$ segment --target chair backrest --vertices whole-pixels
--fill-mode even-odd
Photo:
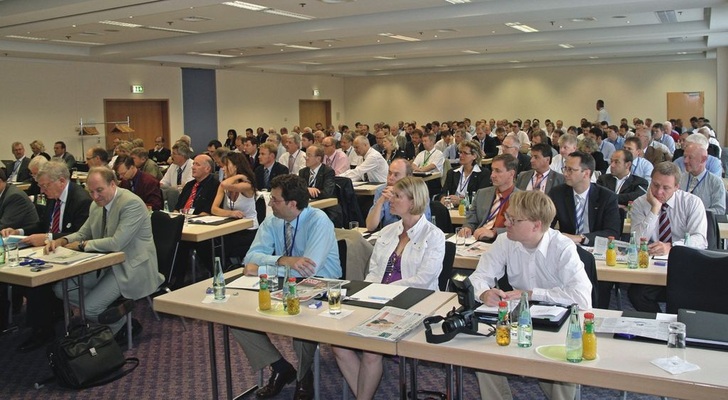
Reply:
[[[449,159],[445,159],[443,163],[442,174],[440,180],[441,186],[444,186],[447,174],[452,168],[452,166]]]
[[[596,308],[598,304],[598,299],[599,285],[597,276],[597,272],[596,263],[594,257],[591,253],[584,249],[580,246],[576,246],[578,254],[580,258],[584,265],[585,270],[590,281],[592,285],[592,291],[591,295],[592,299],[592,306]]]
[[[349,222],[356,221],[362,226],[365,222],[360,209],[359,204],[351,179],[345,177],[335,176],[336,192],[336,196],[341,207],[342,215],[342,226],[349,226]]]
[[[152,230],[158,261],[158,271],[165,276],[165,282],[169,283],[174,265],[177,252],[178,245],[181,239],[184,220],[183,216],[172,217],[167,213],[160,211],[153,211],[151,218]]]
[[[712,211],[706,209],[707,228],[707,232],[706,237],[709,250],[718,250],[720,247],[720,234],[718,222],[715,216]]]
[[[728,251],[701,250],[683,246],[674,246],[669,254],[667,272],[667,298],[666,309],[667,313],[676,314],[680,308],[728,314],[728,297],[726,293],[725,284],[728,280]]]
[[[437,226],[445,233],[453,233],[454,231],[449,211],[445,206],[438,201],[430,201],[430,207],[432,216],[435,217],[435,221]]]
[[[337,242],[339,254],[340,263],[342,271],[342,280],[347,278],[346,272],[347,258],[347,249],[346,240],[340,238]]]
[[[441,291],[449,291],[449,287],[450,279],[452,275],[453,266],[456,252],[456,247],[455,243],[445,241],[445,254],[443,260],[443,267],[441,272],[438,278],[438,286]]]
[[[263,196],[259,196],[257,199],[255,204],[258,223],[261,224],[265,218],[266,216],[266,204],[265,199]]]

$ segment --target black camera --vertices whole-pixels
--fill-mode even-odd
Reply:
[[[461,311],[454,309],[448,312],[442,324],[443,333],[448,333],[452,332],[459,333],[476,333],[478,330],[478,321],[474,311],[471,310],[467,311]]]
[[[494,333],[494,328],[487,334],[478,333],[478,319],[475,313],[478,304],[475,300],[473,287],[467,276],[457,273],[453,275],[452,280],[457,294],[460,307],[456,309],[455,306],[445,317],[439,316],[429,317],[424,320],[426,332],[426,340],[430,343],[442,343],[450,340],[458,334],[463,333],[471,335],[486,336],[492,336]],[[442,326],[443,334],[440,335],[432,333],[431,324],[442,322]]]

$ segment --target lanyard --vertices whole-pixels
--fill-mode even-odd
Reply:
[[[285,224],[284,222],[284,241],[285,255],[289,257],[292,257],[293,249],[294,249],[295,241],[297,235],[297,231],[299,223],[300,213],[299,215],[296,219],[296,228],[295,226],[293,237],[291,242],[290,251],[286,248],[285,243],[285,235],[286,231]]]
[[[426,153],[428,153],[424,159],[423,163],[420,165],[423,167],[427,165],[428,161],[430,158],[432,154],[432,152],[430,151],[426,151]]]
[[[697,183],[691,192],[689,193],[693,194],[694,192],[703,181],[706,177],[709,172],[705,171],[704,175],[703,176]],[[692,174],[688,174],[688,178],[687,185],[685,190],[687,191],[690,186],[690,182],[692,178]]]
[[[535,183],[536,173],[532,176],[531,182],[532,186],[532,189],[535,189],[540,190],[541,185],[543,184],[548,176],[549,172],[546,172],[539,181]]]
[[[455,194],[462,195],[460,194],[465,195],[467,194],[467,187],[470,180],[474,172],[473,170],[464,181],[465,173],[464,175],[464,170],[461,172],[460,182],[458,186],[457,193]]]
[[[511,194],[510,194],[504,198],[501,198],[500,204],[498,206],[488,217],[486,220],[486,223],[495,217],[504,204],[506,203],[513,192],[511,192]]]

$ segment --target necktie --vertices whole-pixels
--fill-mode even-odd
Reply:
[[[199,182],[195,182],[195,184],[194,184],[191,192],[190,195],[185,203],[184,208],[188,209],[192,207],[197,194],[197,191],[199,186]]]
[[[694,176],[689,175],[689,184],[687,190],[689,193],[693,193],[696,187],[699,182],[698,178]]]
[[[666,243],[671,243],[671,231],[670,222],[669,218],[667,214],[667,210],[669,206],[666,204],[662,204],[661,211],[659,217],[659,241]]]
[[[316,176],[313,172],[312,170],[310,173],[311,174],[309,180],[309,187],[314,187],[314,184]]]
[[[135,178],[132,178],[130,181],[130,187],[132,192],[135,192]]]
[[[107,210],[104,206],[102,209],[102,236],[105,237],[106,237],[107,216]]]
[[[269,181],[270,179],[270,170],[266,168],[264,168],[264,187],[267,189],[271,188],[270,187]]]
[[[539,190],[543,192],[543,174],[541,173],[537,173],[536,176],[536,186],[531,189],[535,190]]]
[[[62,203],[60,199],[56,200],[52,216],[51,233],[60,233],[60,227],[61,207],[61,203]]]
[[[21,162],[21,160],[16,160],[14,164],[14,167],[12,172],[9,178],[10,181],[17,181],[17,176],[18,172]]]
[[[501,193],[496,193],[496,195],[489,213],[488,217],[484,223],[483,227],[487,229],[493,229],[495,223],[496,217],[501,206],[502,198]]]
[[[287,256],[291,256],[292,255],[293,237],[293,228],[290,222],[286,222],[285,225],[285,251]]]
[[[293,169],[295,158],[293,154],[290,154],[289,156],[288,165],[289,173],[293,173]]]
[[[327,157],[327,163],[326,161],[327,166],[331,167],[332,166],[333,158],[334,157]]]
[[[177,170],[177,185],[181,185],[182,183],[182,179],[183,169],[178,167]]]
[[[576,196],[576,224],[577,222],[576,229],[576,234],[582,234],[584,231],[584,215],[586,203],[580,196]]]

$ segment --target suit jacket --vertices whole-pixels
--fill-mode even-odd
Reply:
[[[243,154],[245,159],[247,160],[250,166],[252,171],[256,171],[255,170],[260,164],[258,157],[258,152],[257,150],[253,157],[246,155],[248,154]],[[252,158],[252,163],[251,161]]]
[[[131,191],[132,183],[132,179],[134,182],[134,188],[133,192],[142,199],[147,206],[151,206],[152,210],[161,210],[163,205],[162,194],[158,180],[153,176],[145,172],[138,170],[137,174],[130,180],[122,180],[120,186],[123,188]]]
[[[15,186],[6,182],[4,191],[0,196],[0,229],[10,228],[19,229],[32,229],[38,222],[38,216],[32,203],[26,194]]]
[[[147,159],[144,165],[142,166],[141,171],[145,172],[149,174],[156,179],[159,187],[159,181],[163,178],[163,174],[157,164],[151,159]]]
[[[398,158],[405,158],[405,154],[403,150],[398,149],[394,151],[393,151],[390,158],[387,158],[386,153],[387,152],[383,150],[380,152],[387,163],[387,164],[391,164],[392,161]]]
[[[331,198],[336,198],[335,172],[331,167],[321,164],[315,178],[313,186],[308,187],[314,187],[320,190],[320,193],[318,198],[312,200]],[[328,207],[322,210],[330,217],[336,226],[341,226],[342,213],[341,206],[338,204],[332,207]],[[305,180],[307,184],[309,182],[311,171],[309,167],[304,167],[299,172],[299,176]]]
[[[405,158],[410,161],[414,159],[416,155],[415,148],[415,146],[413,142],[408,142],[405,147]],[[418,147],[420,152],[424,150],[424,146],[420,143]]]
[[[66,163],[69,169],[70,170],[74,168],[75,168],[76,161],[75,157],[71,154],[67,152],[66,152],[60,157],[53,156],[51,160],[54,161],[61,161]]]
[[[472,204],[471,205],[466,214],[466,221],[463,225],[463,227],[469,227],[473,231],[479,227],[484,221],[487,218],[495,198],[496,188],[497,187],[492,186],[478,190]],[[496,232],[499,234],[505,231],[505,228],[495,228]],[[514,188],[513,192],[519,191],[519,188]]]
[[[289,173],[288,168],[282,164],[278,162],[274,162],[273,166],[271,167],[271,171],[269,179],[269,183],[266,187],[264,180],[264,169],[263,165],[259,165],[255,170],[256,184],[257,182],[256,188],[270,190],[270,182],[274,178],[279,175],[284,175]]]
[[[649,184],[644,178],[631,174],[625,179],[625,181],[620,189],[620,193],[617,193],[618,199],[618,204],[627,206],[630,201],[633,201],[647,192]],[[616,193],[616,188],[617,178],[611,174],[603,174],[597,180],[597,184],[607,188]]]
[[[481,189],[492,186],[490,175],[491,175],[490,170],[486,168],[482,168],[480,172],[473,171],[467,186],[467,190],[468,196],[472,197],[473,193]],[[436,197],[438,199],[447,194],[454,195],[457,191],[462,174],[462,172],[451,169],[447,173],[445,183],[440,194]]]
[[[545,193],[549,194],[552,188],[559,185],[565,183],[564,176],[556,171],[550,170],[546,178]],[[530,171],[525,171],[519,174],[516,180],[516,187],[521,190],[526,190],[530,181],[532,180],[536,170],[528,170]]]
[[[518,161],[518,165],[517,174],[520,174],[522,172],[527,171],[531,169],[530,156],[527,155],[519,152],[518,155],[517,159]]]
[[[21,162],[18,172],[18,175],[16,181],[19,182],[29,182],[32,178],[28,166],[30,161],[30,157],[24,157]],[[15,160],[5,163],[5,166],[7,179],[10,179],[10,176],[14,170]]]
[[[111,267],[122,296],[134,300],[142,298],[155,292],[165,279],[158,271],[157,255],[151,228],[151,222],[145,205],[139,197],[124,188],[116,188],[117,192],[111,208],[107,211],[107,220],[105,233],[102,228],[103,208],[94,203],[90,206],[89,217],[77,232],[66,236],[70,242],[86,240],[85,252],[124,252],[126,257],[125,261]]]
[[[583,235],[588,238],[588,244],[593,245],[595,236],[607,237],[611,236],[620,237],[622,229],[618,205],[617,196],[614,192],[595,184],[591,184],[588,197],[588,216],[589,232]],[[559,232],[571,234],[576,234],[576,209],[573,188],[565,184],[553,187],[549,195],[556,207],[556,215],[551,227],[559,223]]]
[[[86,221],[89,214],[89,210],[92,200],[88,192],[82,187],[73,182],[69,182],[68,190],[65,207],[60,224],[61,233],[53,234],[54,238],[62,237],[70,233],[77,232]],[[39,222],[35,228],[29,232],[26,231],[27,234],[49,232],[52,221],[52,214],[57,200],[53,199],[48,199],[46,206],[41,205],[36,202],[36,208],[38,212]]]
[[[486,134],[483,141],[486,143],[482,144],[477,136],[472,139],[477,142],[483,151],[483,158],[491,158],[498,154],[498,144],[495,138],[494,138]]]
[[[167,161],[171,155],[171,150],[163,147],[161,150],[157,151],[153,148],[149,150],[148,157],[151,160],[157,163],[167,163]]]
[[[211,214],[212,205],[217,194],[219,182],[212,173],[200,182],[197,191],[196,196],[192,204],[195,209],[195,214],[200,214],[204,213]],[[179,196],[175,210],[179,210],[183,209],[185,204],[192,193],[192,190],[197,180],[193,179],[185,184]]]

